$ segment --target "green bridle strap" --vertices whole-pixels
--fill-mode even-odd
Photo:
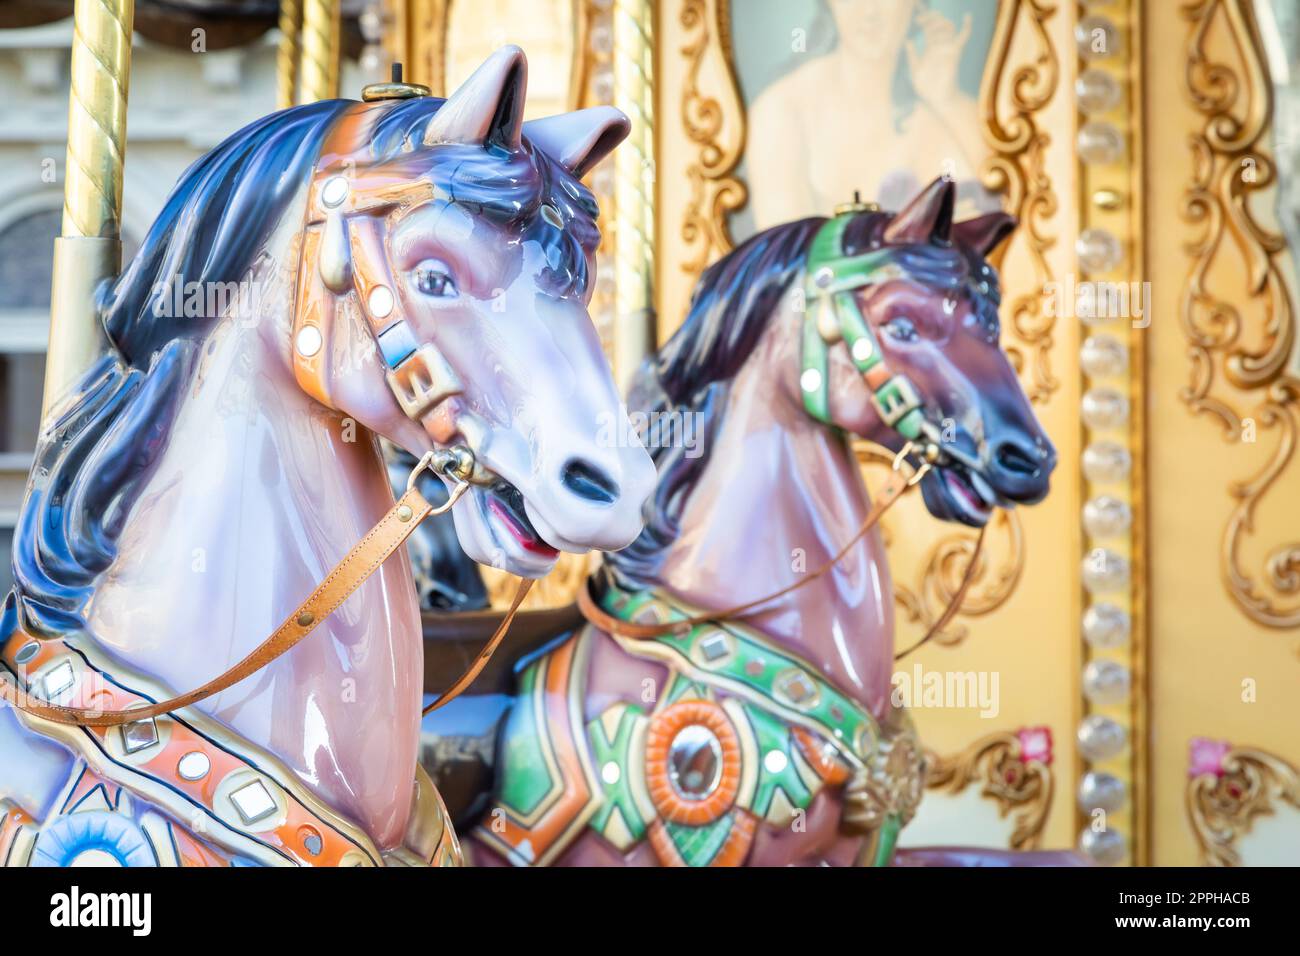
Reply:
[[[802,368],[800,383],[807,412],[820,421],[831,424],[829,406],[829,345],[841,339],[848,345],[851,360],[872,389],[872,401],[883,422],[910,441],[920,439],[924,419],[920,396],[906,376],[889,373],[875,335],[857,301],[858,290],[905,274],[888,250],[883,249],[846,257],[843,252],[843,234],[855,213],[845,213],[828,220],[812,240],[807,259],[805,286],[805,315],[802,340]]]

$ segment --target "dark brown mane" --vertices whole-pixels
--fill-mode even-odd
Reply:
[[[642,365],[635,377],[628,403],[631,413],[687,415],[701,424],[694,434],[703,453],[691,458],[679,443],[648,448],[660,474],[656,490],[645,509],[646,528],[632,545],[604,559],[625,587],[640,588],[654,585],[660,560],[679,533],[679,521],[694,486],[707,467],[712,439],[722,425],[730,382],[751,355],[783,295],[803,271],[810,243],[827,219],[815,217],[776,226],[754,236],[707,269],[697,283],[686,320],[669,341]],[[937,180],[900,214],[869,210],[856,214],[844,231],[845,254],[853,255],[881,248],[894,251],[892,258],[916,281],[940,289],[970,288],[977,318],[996,334],[1000,296],[995,272],[983,258],[1015,225],[1015,218],[997,213],[960,223],[951,223],[951,182]]]

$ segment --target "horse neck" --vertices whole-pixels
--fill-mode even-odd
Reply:
[[[755,600],[802,580],[834,557],[864,520],[870,505],[854,456],[842,438],[774,391],[789,371],[775,366],[789,360],[788,349],[774,348],[766,335],[731,386],[722,423],[708,448],[709,461],[689,498],[677,540],[669,547],[660,569],[662,584],[691,603],[708,608],[724,608]],[[893,595],[886,554],[876,528],[859,540],[834,569],[742,620],[816,666],[823,675],[879,715],[887,704],[892,663],[893,631]]]
[[[287,336],[227,320],[211,335],[200,366],[187,386],[162,458],[126,521],[117,558],[91,600],[87,624],[94,639],[133,667],[157,677],[177,693],[198,686],[245,656],[283,621],[377,520],[394,500],[373,436],[306,397],[267,340]],[[419,615],[408,561],[403,552],[364,583],[358,592],[299,645],[254,676],[200,705],[249,741],[275,754],[328,804],[366,828],[380,845],[392,845],[405,830],[417,753],[422,664]]]

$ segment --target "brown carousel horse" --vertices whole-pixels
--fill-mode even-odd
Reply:
[[[110,347],[46,421],[14,542],[15,589],[4,605],[0,647],[0,777],[0,862],[6,865],[417,865],[458,862],[459,850],[436,790],[416,763],[422,688],[421,622],[408,559],[391,555],[431,508],[414,486],[394,502],[376,435],[408,451],[450,485],[459,545],[472,557],[530,579],[546,574],[563,551],[624,547],[638,534],[654,471],[643,448],[600,445],[589,423],[621,409],[588,309],[593,282],[597,205],[579,179],[624,137],[627,119],[608,107],[523,124],[527,63],[518,47],[502,48],[445,102],[394,83],[366,102],[334,99],[275,113],[238,132],[186,171],[132,262],[103,292],[98,311]]]
[[[854,205],[830,220],[814,218],[774,227],[751,239],[704,273],[683,326],[639,372],[629,404],[644,425],[659,475],[643,534],[626,550],[610,554],[579,603],[590,623],[524,662],[495,752],[496,783],[466,840],[475,862],[556,865],[992,864],[1073,862],[1073,856],[952,849],[894,851],[898,831],[913,815],[922,790],[922,752],[906,715],[890,703],[894,646],[893,592],[876,519],[911,484],[918,483],[933,516],[982,528],[995,508],[1040,501],[1056,458],[999,343],[997,276],[985,257],[1015,226],[1001,213],[953,224],[953,185],[938,179],[897,216]],[[869,439],[898,452],[897,470],[871,503],[849,437]],[[454,706],[433,731],[456,734]],[[664,440],[673,429],[694,431],[694,441]],[[900,465],[915,452],[921,461],[910,479]]]

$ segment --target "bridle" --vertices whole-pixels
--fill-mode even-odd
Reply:
[[[844,252],[844,234],[858,212],[873,211],[876,207],[856,202],[837,207],[836,214],[821,227],[810,244],[805,268],[801,387],[805,408],[813,418],[830,425],[829,348],[843,341],[854,365],[870,391],[871,400],[882,422],[918,449],[927,463],[933,464],[942,457],[938,425],[927,419],[920,393],[906,375],[891,371],[877,338],[857,299],[860,290],[906,274],[887,248],[850,256]]]
[[[309,192],[298,272],[292,340],[293,368],[299,386],[327,407],[336,408],[329,393],[327,359],[334,330],[336,311],[352,297],[385,365],[385,380],[403,413],[417,423],[434,408],[464,389],[450,364],[432,343],[419,341],[405,317],[399,284],[391,268],[386,228],[396,215],[438,198],[438,190],[429,178],[397,179],[360,167],[357,155],[368,149],[370,131],[380,111],[365,103],[350,107],[335,125],[320,154],[330,158],[317,167]]]
[[[835,215],[821,226],[810,244],[805,267],[800,386],[806,411],[816,420],[831,426],[829,384],[830,347],[843,342],[871,394],[871,401],[883,423],[904,438],[904,445],[894,458],[890,474],[857,531],[830,560],[792,584],[744,604],[654,624],[630,623],[605,612],[587,586],[579,589],[578,606],[586,619],[606,632],[629,638],[648,639],[671,634],[684,634],[697,625],[738,619],[819,579],[847,556],[850,550],[910,488],[917,486],[930,470],[950,456],[939,440],[940,426],[928,418],[919,391],[904,374],[891,371],[873,331],[856,298],[862,289],[905,274],[885,248],[848,256],[844,250],[844,232],[857,213],[875,211],[876,207],[856,201],[836,207]],[[981,527],[963,577],[946,607],[921,639],[894,657],[900,660],[933,639],[953,618],[975,576],[986,530]],[[920,459],[908,475],[902,466],[914,456]]]

